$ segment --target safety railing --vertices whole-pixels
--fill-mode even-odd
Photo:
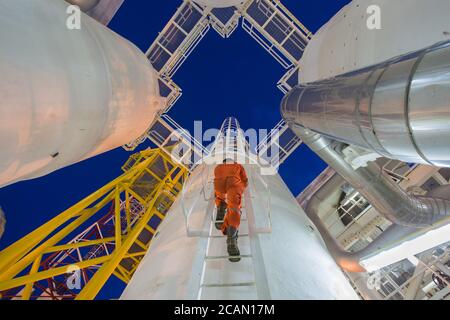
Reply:
[[[382,296],[384,300],[445,300],[450,298],[450,242],[447,243],[419,254],[415,256],[386,267],[370,274],[373,290],[375,290]]]
[[[185,217],[187,235],[190,237],[208,237],[211,223],[215,218],[214,170],[217,165],[203,163],[196,167],[196,169],[192,172],[181,193],[181,207]],[[255,233],[270,233],[272,229],[271,204],[271,194],[269,186],[260,173],[254,170],[261,170],[257,164],[244,166],[249,179],[249,188],[250,198],[246,199],[244,206],[253,207],[252,212],[256,212],[252,227]]]
[[[383,171],[387,173],[392,179],[398,183],[400,183],[404,181],[409,179],[408,177],[411,172],[419,165],[415,164],[410,165],[404,162],[397,160],[388,160],[382,167]]]
[[[293,67],[287,71],[287,72],[280,80],[277,85],[278,89],[284,94],[286,94],[299,83],[299,66],[295,67]]]
[[[263,175],[261,175],[261,169],[258,165],[248,169],[249,175],[249,183],[250,199],[247,199],[247,214],[251,228],[256,233],[272,233],[272,213],[271,209],[272,205],[272,198],[271,191],[268,184],[265,180]],[[259,171],[256,174],[255,170]]]
[[[284,120],[281,120],[271,131],[259,144],[257,147],[257,152],[260,158],[264,159],[269,163],[275,168],[278,168],[281,164],[285,162],[286,160],[302,143],[301,139],[291,130]]]
[[[254,0],[246,3],[242,11],[243,19],[242,25],[245,30],[286,69],[298,64],[299,61],[307,44],[312,37],[312,33],[293,16],[279,1],[273,0]]]
[[[210,171],[214,168],[205,164],[201,164],[191,173],[188,180],[182,189],[180,203],[185,218],[186,232],[188,237],[208,237],[209,235],[210,222],[212,221],[214,214],[214,201],[213,190],[206,191],[206,187],[210,184],[207,177],[212,176]]]
[[[240,17],[241,17],[240,13],[237,8],[233,6],[234,7],[220,8],[215,8],[211,10],[210,15],[210,23],[214,30],[215,30],[224,38],[229,38],[234,31],[235,31],[238,26]]]
[[[369,203],[358,193],[354,192],[346,199],[345,203],[341,203],[337,209],[333,210],[327,215],[322,219],[330,232],[338,239],[346,232],[356,224],[358,224],[360,219],[371,207]]]
[[[175,73],[209,30],[209,23],[206,15],[203,11],[201,7],[190,1],[185,0],[180,7],[169,21],[148,50],[146,54],[150,62],[159,73],[167,78],[171,79]]]
[[[168,113],[175,104],[180,98],[182,95],[182,91],[177,84],[170,79],[171,78],[167,78],[164,76],[160,76],[159,81],[160,93],[161,97],[165,98],[165,107],[162,111],[161,113],[166,114]]]
[[[181,133],[182,137],[183,137],[187,140],[192,142],[193,149],[197,152],[199,156],[205,155],[209,154],[206,148],[196,139],[185,129],[182,127],[173,119],[168,115],[165,114],[160,117],[164,120],[169,124],[177,131]]]
[[[140,138],[130,145],[123,147],[129,150],[133,150],[141,143],[147,139],[149,140],[173,158],[173,160],[187,168],[190,169],[201,159],[210,152],[186,130],[179,125],[176,121],[166,114],[163,114],[155,120],[149,130]]]

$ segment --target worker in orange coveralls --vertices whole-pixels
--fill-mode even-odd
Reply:
[[[216,204],[217,208],[216,222],[215,224],[217,229],[222,231],[224,235],[227,235],[227,251],[230,256],[229,260],[232,262],[240,262],[240,252],[237,245],[238,233],[241,218],[242,198],[243,193],[248,185],[248,179],[245,170],[242,165],[238,164],[233,159],[226,159],[224,162],[216,167],[214,172],[215,176],[214,183]]]

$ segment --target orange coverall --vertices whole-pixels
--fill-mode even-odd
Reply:
[[[224,222],[222,226],[222,232],[226,234],[229,225],[238,229],[240,225],[242,201],[242,195],[248,184],[248,179],[245,170],[241,164],[221,164],[216,167],[214,172],[215,176],[214,182],[216,206],[218,206],[224,201],[227,205],[227,214],[225,215]]]

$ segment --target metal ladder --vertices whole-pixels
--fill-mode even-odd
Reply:
[[[241,221],[239,232],[238,244],[241,255],[241,261],[233,263],[228,260],[229,256],[227,252],[226,236],[220,231],[215,228],[215,224],[216,208],[211,216],[209,227],[209,232],[206,243],[202,269],[197,297],[198,300],[270,300],[270,292],[262,252],[260,245],[260,231],[256,227],[252,198],[250,188],[248,188],[243,195],[243,203]],[[214,199],[209,200],[213,202],[207,207],[214,208]]]
[[[249,222],[245,205],[242,209],[241,225],[239,229],[239,236],[238,243],[241,254],[241,262],[233,263],[228,260],[229,256],[227,252],[226,236],[220,231],[215,228],[215,220],[211,220],[204,259],[200,285],[198,293],[198,300],[223,299],[230,299],[243,298],[251,300],[258,299],[257,287],[250,233]]]

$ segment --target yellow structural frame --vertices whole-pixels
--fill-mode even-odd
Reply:
[[[113,274],[123,281],[128,282],[148,249],[149,243],[143,243],[137,238],[145,229],[153,235],[157,232],[149,224],[150,218],[157,216],[162,220],[166,216],[158,210],[162,203],[167,207],[174,202],[188,174],[187,169],[173,161],[170,156],[160,149],[151,149],[132,155],[123,168],[125,172],[119,177],[93,193],[37,229],[0,252],[0,292],[15,288],[23,287],[21,294],[22,299],[30,299],[35,282],[68,273],[68,268],[65,266],[47,270],[39,270],[44,255],[49,253],[107,243],[114,243],[114,250],[108,254],[88,260],[81,261],[70,266],[82,269],[94,266],[99,266],[98,270],[76,297],[80,300],[87,300],[94,299],[108,279]],[[115,223],[114,237],[75,243],[59,243],[71,234],[111,202],[115,202],[114,211],[115,221],[122,221],[125,212],[127,228],[122,228],[121,223]],[[141,182],[139,179],[148,174],[153,177],[156,184],[152,186],[148,195],[143,197],[132,187]],[[145,208],[144,212],[135,223],[131,225],[130,197],[138,200]],[[132,258],[135,263],[132,270],[125,270],[120,266],[121,260]],[[129,253],[130,248],[136,243],[143,251]],[[121,214],[120,201],[125,201],[125,208]],[[158,171],[153,170],[158,164]]]

